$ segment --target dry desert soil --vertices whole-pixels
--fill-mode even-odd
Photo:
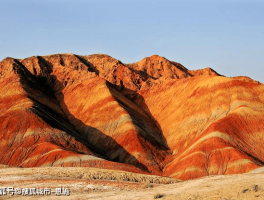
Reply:
[[[210,176],[186,181],[182,181],[174,179],[156,176],[138,174],[122,171],[88,168],[76,167],[60,168],[55,167],[53,168],[4,168],[0,169],[0,188],[6,187],[21,188],[49,188],[54,191],[58,188],[70,188],[70,195],[55,196],[55,194],[40,196],[42,195],[27,196],[17,195],[11,196],[8,192],[6,196],[0,196],[0,199],[64,199],[89,199],[112,200],[116,199],[121,200],[127,199],[136,200],[144,199],[148,200],[153,199],[159,199],[170,200],[174,199],[185,200],[193,200],[208,199],[212,200],[259,199],[264,199],[264,175],[261,168],[246,174],[226,175]]]

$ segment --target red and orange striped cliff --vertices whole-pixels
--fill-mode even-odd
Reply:
[[[59,166],[83,166],[125,170],[134,172],[147,173],[169,176],[181,179],[191,179],[207,175],[240,173],[247,172],[263,165],[264,159],[264,85],[247,77],[238,77],[230,78],[222,76],[210,68],[198,70],[189,70],[180,64],[166,59],[157,55],[145,58],[137,63],[125,64],[107,55],[101,54],[86,56],[80,56],[72,54],[58,54],[46,56],[35,56],[24,59],[5,58],[0,64],[0,163],[10,166],[28,167]]]

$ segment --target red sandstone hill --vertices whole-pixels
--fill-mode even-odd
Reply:
[[[226,78],[209,68],[198,70],[189,70],[180,64],[156,55],[145,58],[137,63],[125,64],[107,55],[99,54],[84,56],[80,56],[72,54],[57,54],[46,56],[35,56],[24,59],[5,58],[0,64],[0,164],[23,167],[64,166],[82,166],[115,169],[169,176],[181,179],[190,179],[208,175],[241,173],[250,171],[264,164],[264,85],[247,77]]]

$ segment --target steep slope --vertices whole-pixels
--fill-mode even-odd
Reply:
[[[58,54],[46,56],[35,56],[24,59],[17,59],[7,58],[0,63],[0,146],[3,150],[0,155],[1,163],[5,165],[26,167],[49,166],[89,166],[163,175],[184,179],[190,179],[213,174],[229,174],[246,172],[263,165],[263,137],[264,85],[247,77],[226,78],[209,68],[198,70],[189,70],[180,64],[156,55],[145,58],[137,63],[125,64],[107,55],[101,54],[96,54],[88,56],[80,56],[72,54]]]
[[[133,164],[142,168],[136,168],[132,165],[107,161],[110,159],[98,148],[89,143],[79,131],[69,122],[67,112],[61,107],[61,103],[57,98],[57,90],[60,91],[62,87],[54,75],[46,75],[41,69],[38,62],[33,65],[33,71],[40,69],[37,76],[32,75],[28,69],[21,63],[17,60],[9,58],[1,62],[1,70],[2,72],[0,84],[1,90],[0,104],[1,108],[0,116],[1,138],[1,163],[11,166],[29,167],[48,166],[87,166],[100,167],[114,169],[120,169],[138,172],[148,171],[148,169],[141,164],[136,160]],[[123,150],[123,156],[132,157],[121,146],[117,146]],[[35,57],[30,59],[31,61],[38,61],[42,59]],[[27,60],[23,60],[24,63],[35,63]],[[113,139],[112,143],[117,144]]]
[[[11,59],[6,59],[1,64],[3,80],[1,78],[0,87],[1,87],[0,100],[1,114],[0,112],[1,146],[1,163],[13,166],[18,166],[27,167],[32,166],[53,165],[56,160],[66,158],[70,156],[75,156],[80,153],[90,155],[91,153],[88,147],[79,142],[73,137],[65,132],[66,130],[75,134],[75,130],[63,118],[63,114],[52,95],[49,95],[49,91],[47,87],[42,87],[39,81],[32,76],[27,69],[20,64],[17,60]],[[44,115],[52,115],[52,123],[61,129],[58,129],[46,123],[44,119],[35,114],[37,113]]]
[[[217,174],[229,174],[246,172],[263,164],[264,159],[263,154],[263,145],[264,139],[263,135],[264,127],[263,119],[264,115],[264,85],[251,80],[241,80],[241,78],[229,78],[218,76],[202,76],[177,81],[169,80],[153,87],[148,90],[142,90],[138,93],[144,98],[144,103],[160,125],[162,131],[167,141],[169,147],[173,152],[174,160],[164,168],[164,174],[183,179],[197,178],[201,176]],[[136,104],[141,105],[140,98]]]
[[[67,133],[87,147],[94,153],[108,160],[129,164],[139,168],[137,171],[141,170],[158,174],[161,174],[166,157],[170,152],[160,131],[153,120],[132,102],[117,91],[113,85],[109,84],[103,79],[97,76],[95,72],[81,61],[80,57],[73,55],[56,55],[45,57],[33,57],[21,60],[14,60],[11,62],[26,72],[18,74],[18,84],[29,99],[32,104],[29,108],[36,116],[44,121],[49,125]],[[60,158],[59,153],[55,152],[56,156],[52,162],[54,166],[66,162],[70,165],[76,166],[70,159]],[[79,159],[78,165],[85,165],[86,159]],[[3,61],[2,65],[9,69],[13,66],[7,66]],[[134,167],[122,167],[135,171]],[[53,135],[61,141],[61,136]],[[83,154],[93,154],[90,152],[80,152]],[[27,161],[36,159],[34,156]],[[78,152],[78,147],[73,148]],[[17,102],[11,102],[15,105]],[[73,161],[78,158],[72,158]],[[39,161],[35,162],[40,165]],[[132,143],[129,142],[133,139]]]

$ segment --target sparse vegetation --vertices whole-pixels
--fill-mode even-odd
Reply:
[[[52,177],[55,179],[65,178],[70,179],[92,180],[115,181],[122,181],[143,183],[142,187],[147,188],[149,188],[153,186],[153,184],[170,184],[180,182],[181,180],[165,177],[152,175],[140,174],[129,172],[115,170],[111,170],[94,168],[78,167],[70,168],[70,170],[66,168],[59,168],[53,167],[52,169],[50,168],[33,168],[31,169],[32,175],[36,174],[41,175],[47,175]]]

